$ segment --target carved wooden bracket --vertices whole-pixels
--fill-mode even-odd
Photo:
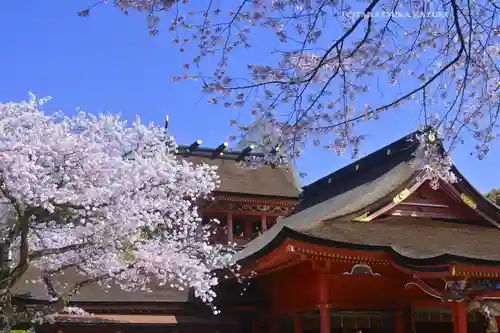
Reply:
[[[207,203],[204,208],[210,209],[225,210],[248,212],[280,213],[289,214],[294,210],[294,205],[268,205],[258,204],[239,202],[232,202],[223,200],[219,200],[215,199]]]
[[[374,273],[371,267],[371,266],[364,264],[356,264],[354,265],[353,265],[350,271],[347,271],[342,274],[345,275],[356,275],[375,276],[380,276],[380,274],[378,273]]]

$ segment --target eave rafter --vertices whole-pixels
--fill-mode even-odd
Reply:
[[[316,244],[304,243],[300,241],[292,239],[287,239],[278,247],[266,255],[255,261],[255,263],[244,268],[245,270],[254,271],[260,274],[295,265],[305,261],[329,263],[327,264],[334,268],[336,264],[345,264],[349,265],[362,264],[381,266],[390,266],[396,271],[413,278],[424,279],[434,279],[463,277],[482,278],[496,278],[500,279],[500,266],[484,266],[461,264],[446,263],[447,258],[443,258],[443,263],[415,263],[413,259],[406,259],[396,253],[386,252],[389,250],[361,250],[333,247],[329,247]]]
[[[355,251],[343,249],[330,249],[326,250],[321,248],[315,249],[316,246],[309,244],[303,244],[300,242],[292,240],[288,240],[277,248],[255,262],[255,264],[246,266],[244,271],[253,272],[262,275],[268,274],[271,272],[302,263],[306,261],[312,262],[314,267],[321,267],[325,266],[332,267],[336,264],[347,264],[351,265],[360,264],[367,264],[373,266],[390,266],[391,262],[387,254],[383,253],[368,253],[361,251]],[[319,265],[314,266],[315,262]]]
[[[283,245],[275,249],[263,257],[255,261],[254,265],[249,265],[243,268],[242,273],[256,273],[262,276],[283,268],[295,265],[301,262],[301,258],[298,257],[293,254],[288,245],[284,244]]]
[[[500,266],[476,266],[468,265],[458,264],[452,266],[452,271],[451,275],[455,277],[476,278],[487,278],[500,279]]]
[[[253,213],[266,214],[272,216],[288,216],[294,209],[296,200],[292,199],[270,198],[249,197],[218,193],[214,193],[212,200],[206,202],[203,208],[207,211],[220,212],[229,211],[247,213]]]
[[[294,253],[300,257],[302,261],[308,260],[313,262],[318,261],[324,261],[335,264],[347,264],[351,265],[360,264],[366,264],[376,266],[388,266],[392,267],[399,272],[409,276],[421,278],[440,278],[450,276],[451,272],[451,265],[421,266],[413,266],[413,268],[409,268],[397,263],[393,256],[387,252],[377,251],[362,251],[343,249],[311,249],[310,247],[294,243],[287,245],[287,250]]]
[[[302,246],[296,243],[292,243],[287,246],[289,252],[295,253],[298,256],[303,260],[316,261],[326,261],[334,263],[353,264],[365,263],[365,264],[389,266],[390,262],[383,253],[371,254],[360,251],[354,251],[341,249],[317,250]]]
[[[280,198],[270,198],[250,197],[246,197],[235,195],[224,193],[215,193],[213,198],[217,201],[222,201],[237,202],[258,204],[267,205],[272,205],[286,207],[295,207],[297,199],[293,198],[288,199]]]

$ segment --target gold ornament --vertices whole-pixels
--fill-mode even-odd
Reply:
[[[393,198],[393,202],[397,204],[398,204],[405,200],[406,198],[410,196],[411,192],[410,190],[405,188],[403,191],[402,191],[397,195]]]
[[[373,219],[369,216],[369,212],[366,212],[366,213],[354,219],[353,220],[353,221],[362,222],[369,222]]]
[[[469,197],[466,194],[462,193],[461,196],[461,200],[467,205],[473,209],[475,209],[477,208],[477,204]]]

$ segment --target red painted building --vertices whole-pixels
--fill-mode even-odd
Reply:
[[[411,163],[417,153],[418,143],[405,137],[305,187],[293,215],[249,244],[238,255],[239,262],[248,271],[256,272],[255,286],[265,301],[255,305],[254,332],[293,333],[317,332],[324,333],[414,333],[476,333],[485,332],[488,321],[480,312],[500,315],[496,301],[500,296],[500,209],[476,191],[457,169],[452,168],[459,180],[455,183],[441,182],[438,190],[432,189],[419,170],[412,168]],[[489,330],[495,331],[493,318]]]
[[[256,274],[249,284],[228,280],[219,287],[217,301],[224,314],[215,317],[202,305],[189,298],[181,298],[177,292],[161,290],[148,297],[123,293],[119,296],[97,294],[94,298],[76,299],[75,303],[96,313],[92,322],[84,318],[67,318],[54,325],[41,327],[39,332],[134,332],[139,331],[160,332],[337,333],[477,333],[494,330],[495,315],[500,315],[500,306],[495,302],[500,296],[500,209],[476,191],[457,169],[453,169],[459,180],[455,183],[441,182],[438,190],[431,189],[421,172],[410,166],[419,145],[405,137],[305,187],[292,214],[276,223],[276,217],[287,214],[294,205],[294,179],[291,174],[271,166],[256,170],[241,169],[234,166],[237,153],[225,159],[208,157],[214,151],[206,150],[182,156],[197,162],[206,161],[219,164],[223,184],[213,201],[202,206],[205,216],[221,218],[226,226],[217,237],[217,241],[235,240],[245,246],[237,255],[244,272]]]

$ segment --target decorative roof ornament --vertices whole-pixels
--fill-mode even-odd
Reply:
[[[382,275],[378,273],[374,273],[372,267],[366,264],[356,264],[351,267],[351,269],[341,274],[344,275],[355,275],[374,276],[380,276]]]
[[[353,219],[353,221],[360,222],[369,222],[373,219],[370,215],[369,212],[367,212],[362,215],[358,217]]]
[[[432,189],[439,189],[440,181],[451,183],[457,182],[457,176],[452,172],[453,163],[450,155],[446,153],[442,145],[443,141],[440,137],[437,131],[434,128],[430,127],[415,136],[419,143],[419,145],[415,155],[415,159],[410,162],[411,166],[416,169],[423,171],[423,179],[429,180]]]
[[[461,196],[461,200],[466,204],[473,209],[477,209],[477,203],[472,199],[464,193],[462,193]]]
[[[402,202],[412,194],[412,191],[408,190],[410,189],[405,188],[393,198],[393,202],[396,204],[398,204]]]

